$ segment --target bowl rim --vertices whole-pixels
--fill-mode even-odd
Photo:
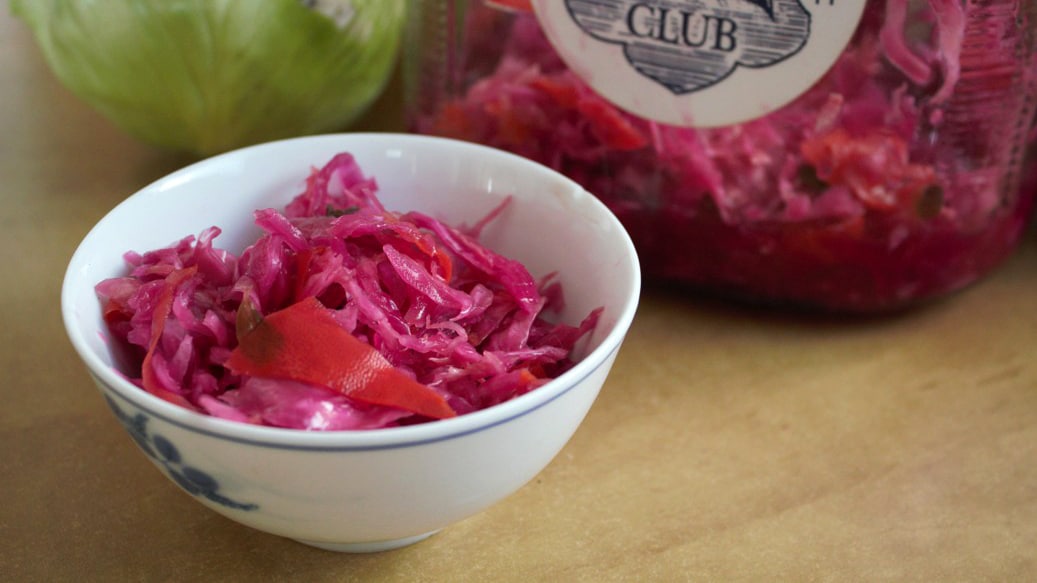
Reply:
[[[462,437],[490,429],[531,413],[569,393],[617,353],[632,322],[639,302],[641,275],[637,252],[627,231],[607,206],[577,183],[559,172],[513,153],[483,145],[444,137],[388,132],[341,132],[275,140],[237,149],[197,161],[165,175],[135,191],[106,213],[80,241],[68,264],[61,287],[61,313],[66,334],[94,381],[143,412],[186,430],[239,443],[278,449],[317,451],[366,451],[418,446]],[[496,157],[510,164],[518,164],[563,184],[597,211],[613,228],[626,252],[622,255],[632,276],[625,286],[623,303],[618,308],[614,323],[599,345],[564,373],[532,391],[488,408],[446,419],[408,426],[377,429],[320,431],[254,425],[198,413],[160,399],[133,384],[94,353],[77,323],[75,301],[84,291],[77,283],[77,270],[84,263],[87,243],[101,231],[104,222],[120,208],[135,199],[188,181],[190,175],[260,149],[290,148],[304,143],[369,141],[391,144],[428,142],[476,155]]]

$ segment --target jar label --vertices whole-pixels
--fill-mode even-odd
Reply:
[[[568,66],[602,96],[635,115],[673,125],[701,127],[721,126],[751,120],[780,108],[807,90],[831,67],[847,45],[860,20],[866,0],[532,0],[541,27]]]

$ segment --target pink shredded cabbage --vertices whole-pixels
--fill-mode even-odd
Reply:
[[[378,199],[375,179],[366,177],[349,153],[342,153],[309,177],[305,191],[292,200],[283,213],[270,208],[256,211],[254,220],[266,233],[238,256],[213,246],[220,231],[216,226],[162,249],[125,255],[130,274],[100,282],[96,287],[114,343],[129,353],[132,369],[126,374],[142,387],[141,367],[152,337],[157,308],[170,275],[192,267],[198,270],[176,286],[171,309],[149,361],[159,388],[171,400],[211,415],[248,423],[307,430],[372,429],[425,421],[403,410],[360,403],[326,388],[289,381],[237,376],[222,365],[237,344],[234,318],[246,295],[262,314],[269,314],[310,296],[320,299],[345,329],[374,347],[397,368],[440,393],[458,414],[484,409],[535,389],[571,366],[573,345],[595,326],[602,309],[593,310],[578,326],[550,322],[544,315],[563,307],[561,286],[549,275],[538,283],[521,264],[481,246],[476,239],[485,221],[469,229],[452,227],[420,212],[397,213],[385,209]]]
[[[851,311],[871,311],[898,307],[964,286],[991,268],[1013,248],[1025,224],[1033,196],[1015,197],[1021,146],[1032,111],[1037,69],[1028,17],[1017,0],[966,2],[959,0],[869,0],[855,36],[828,73],[794,103],[748,123],[709,129],[682,128],[655,123],[617,108],[594,91],[561,60],[531,14],[516,16],[472,5],[460,55],[467,84],[455,95],[421,102],[411,125],[415,131],[469,140],[513,151],[568,174],[609,206],[631,233],[648,277],[754,300]]]

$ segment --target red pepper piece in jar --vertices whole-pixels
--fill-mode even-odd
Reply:
[[[648,138],[636,128],[630,120],[622,115],[616,108],[596,97],[586,97],[578,102],[578,110],[590,124],[591,132],[605,145],[610,148],[621,151],[637,150],[646,146],[649,142]]]

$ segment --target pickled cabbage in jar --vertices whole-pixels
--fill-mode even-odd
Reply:
[[[1031,0],[954,1],[863,0],[844,41],[815,79],[799,80],[803,91],[757,107],[765,113],[730,122],[722,118],[772,86],[784,91],[784,82],[745,80],[740,94],[712,109],[664,111],[665,101],[633,87],[603,92],[609,73],[594,71],[572,46],[611,50],[626,60],[616,62],[681,99],[721,84],[754,71],[749,59],[766,57],[792,71],[812,66],[796,61],[807,52],[805,40],[774,38],[759,46],[787,43],[786,53],[745,52],[704,79],[712,56],[687,48],[695,43],[712,48],[743,42],[741,15],[791,22],[814,2],[736,0],[722,13],[716,0],[617,2],[564,2],[574,22],[592,32],[568,44],[537,1],[418,3],[409,18],[415,44],[407,58],[409,124],[416,131],[475,141],[515,152],[565,173],[605,202],[631,232],[647,277],[722,296],[770,304],[852,312],[888,311],[947,294],[983,277],[1015,248],[1030,213],[1034,193],[1019,191],[1020,167],[1035,102],[1035,6]],[[627,17],[608,20],[606,8],[619,6]],[[580,6],[597,5],[580,23]],[[821,31],[821,14],[806,23]]]

